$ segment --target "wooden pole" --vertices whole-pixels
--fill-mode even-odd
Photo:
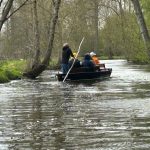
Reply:
[[[81,46],[84,40],[84,37],[83,37],[80,43],[77,54],[72,64],[72,65],[68,71],[64,79],[63,80],[64,83],[69,74],[74,65],[75,61],[77,58],[80,51]]]

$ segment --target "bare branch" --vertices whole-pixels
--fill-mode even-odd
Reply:
[[[2,10],[2,15],[0,19],[0,32],[4,23],[7,19],[7,15],[8,15],[13,4],[13,1],[15,0],[8,0],[5,6],[4,7],[3,12]]]
[[[6,19],[7,20],[14,14],[27,3],[29,0],[26,0],[25,2],[21,4],[18,8],[11,13]]]
[[[111,9],[112,10],[119,16],[119,14],[113,7],[103,4],[98,5],[104,7]]]
[[[0,3],[0,8],[1,6],[1,5],[3,1],[4,0],[1,0]]]
[[[52,0],[53,5],[55,6],[56,3],[55,0]]]

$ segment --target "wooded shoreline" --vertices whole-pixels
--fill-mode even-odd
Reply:
[[[3,58],[23,59],[28,60],[27,64],[29,64],[25,71],[24,75],[29,78],[33,79],[40,75],[48,67],[50,59],[54,58],[60,61],[63,43],[69,43],[72,51],[76,52],[82,37],[86,37],[82,46],[81,56],[88,52],[94,51],[98,55],[102,56],[103,55],[111,59],[115,56],[122,57],[123,55],[126,60],[138,63],[149,64],[150,62],[150,38],[149,33],[150,23],[149,19],[150,15],[149,11],[150,1],[144,0],[94,0],[95,1],[87,0],[51,0],[53,1],[23,0],[19,1],[13,0],[2,1],[0,3],[0,56]],[[9,75],[9,71],[6,71]]]
[[[6,83],[11,81],[12,80],[16,80],[21,79],[23,78],[23,74],[25,70],[27,67],[27,60],[19,59],[21,60],[0,60],[0,83]],[[51,60],[47,68],[47,70],[59,70],[60,68],[60,64],[55,60]],[[116,56],[112,59],[126,59],[123,56],[121,57]],[[110,59],[106,56],[103,56],[102,55],[101,60],[107,60]],[[144,65],[146,63],[136,62],[136,64]],[[82,60],[82,57],[79,57],[80,60]],[[134,63],[135,65],[135,62],[131,62]]]

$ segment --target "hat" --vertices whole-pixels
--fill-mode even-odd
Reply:
[[[64,43],[63,46],[64,47],[69,46],[69,44],[68,43]]]
[[[90,54],[91,58],[92,56],[96,56],[96,53],[92,52]]]

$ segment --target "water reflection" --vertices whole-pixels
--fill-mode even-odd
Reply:
[[[10,83],[0,85],[0,103],[1,101],[0,110],[0,149],[5,150],[10,149],[14,150],[27,149],[51,150],[56,149],[64,149],[68,150],[81,149],[121,150],[140,149],[148,150],[150,147],[150,109],[149,111],[150,105],[149,99],[150,93],[150,73],[140,69],[139,67],[133,65],[129,66],[127,62],[123,60],[109,61],[105,61],[108,67],[113,67],[113,72],[111,78],[107,80],[87,82],[68,82],[64,83],[58,82],[52,77],[56,73],[54,72],[45,71],[38,79],[33,81],[29,80],[14,81]]]

